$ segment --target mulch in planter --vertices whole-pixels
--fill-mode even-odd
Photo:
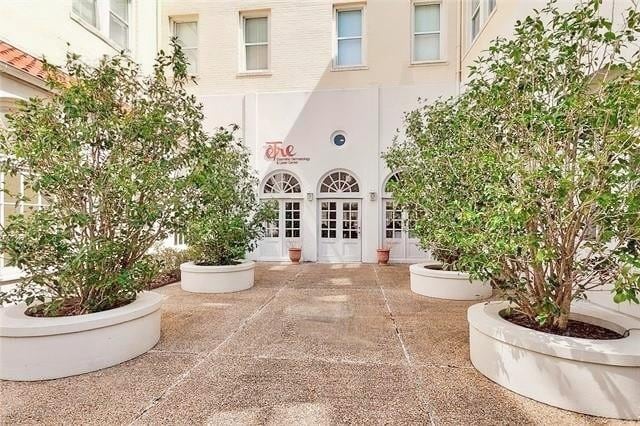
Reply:
[[[614,331],[607,328],[571,319],[569,320],[567,329],[563,331],[547,327],[542,327],[537,323],[531,320],[523,314],[518,312],[513,312],[509,315],[500,315],[506,320],[514,324],[541,332],[568,337],[602,340],[610,340],[623,338],[624,336]]]
[[[180,277],[180,272],[181,271],[177,270],[170,273],[163,274],[154,279],[149,285],[148,289],[150,290],[154,289],[170,284],[180,281],[181,275]]]

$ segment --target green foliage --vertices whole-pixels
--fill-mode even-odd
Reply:
[[[194,165],[188,177],[188,182],[191,192],[188,197],[190,213],[184,231],[185,239],[194,256],[193,260],[198,264],[211,265],[227,265],[234,264],[243,259],[246,253],[253,250],[264,232],[263,223],[275,216],[272,206],[260,202],[257,192],[258,182],[250,165],[250,157],[247,149],[233,137],[237,127],[229,129],[220,128],[213,137],[193,151]]]
[[[86,66],[77,55],[68,54],[64,76],[50,64],[48,81],[54,91],[50,99],[30,99],[9,117],[9,130],[3,134],[0,149],[6,156],[1,168],[8,173],[28,173],[32,189],[42,194],[48,202],[48,207],[27,216],[13,215],[1,230],[0,249],[27,274],[16,290],[0,293],[0,301],[25,299],[30,303],[37,299],[42,303],[31,311],[48,316],[82,314],[105,310],[130,302],[148,283],[158,270],[157,262],[147,254],[148,249],[178,223],[182,212],[186,178],[179,175],[188,165],[188,147],[206,138],[201,128],[202,109],[195,97],[184,91],[187,81],[185,57],[175,42],[172,54],[159,53],[151,76],[141,77],[138,65],[123,54],[104,59],[95,67]]]
[[[440,101],[408,114],[406,142],[397,142],[387,154],[389,166],[404,172],[396,190],[403,204],[426,215],[417,231],[426,246],[457,251],[456,267],[470,272],[474,277],[491,277],[518,310],[546,327],[565,329],[572,301],[584,297],[585,291],[608,283],[614,286],[614,301],[637,301],[640,294],[640,103],[640,61],[637,42],[640,31],[640,15],[637,10],[628,10],[623,25],[615,25],[600,12],[600,1],[592,0],[564,13],[552,2],[544,9],[516,24],[514,38],[496,40],[485,55],[474,64],[466,91],[458,98]]]
[[[153,288],[170,283],[179,281],[181,273],[180,269],[180,265],[189,261],[192,256],[191,249],[183,249],[181,250],[169,247],[159,247],[155,250],[154,250],[152,255],[158,266],[157,274],[149,286]]]

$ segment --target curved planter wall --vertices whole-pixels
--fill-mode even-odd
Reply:
[[[24,314],[26,304],[11,305],[0,309],[0,379],[9,380],[30,381],[60,378],[89,372],[115,365],[133,358],[146,352],[158,342],[160,335],[160,324],[162,296],[156,293],[145,292],[138,295],[135,301],[125,306],[101,312],[84,315],[52,318],[31,317]]]
[[[602,326],[621,332],[631,329],[627,337],[614,340],[594,340],[559,336],[528,329],[511,323],[500,317],[499,312],[508,306],[508,302],[493,302],[486,304],[477,304],[470,307],[468,313],[470,336],[470,358],[476,369],[493,381],[519,394],[556,407],[591,415],[624,419],[640,420],[640,321],[629,317],[582,302],[574,304],[572,318]]]
[[[255,262],[251,261],[244,261],[237,265],[209,266],[200,266],[196,265],[192,262],[185,263],[181,265],[181,288],[186,291],[200,293],[224,293],[241,291],[251,288],[254,283],[254,276]]]
[[[475,280],[470,282],[469,275],[461,272],[451,271],[445,271],[434,269],[428,269],[424,266],[433,265],[439,265],[439,262],[428,262],[426,263],[414,264],[410,266],[410,274],[411,290],[415,293],[425,296],[444,299],[455,300],[481,300],[492,296],[492,289],[489,283]]]

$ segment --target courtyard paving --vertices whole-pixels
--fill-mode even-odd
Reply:
[[[474,370],[469,361],[466,309],[472,303],[445,301],[417,296],[410,291],[407,265],[380,266],[367,264],[324,265],[320,264],[291,265],[263,263],[257,266],[255,288],[239,293],[216,295],[183,293],[177,283],[155,290],[166,296],[163,311],[161,340],[153,350],[121,365],[88,374],[53,381],[0,383],[0,417],[3,424],[270,424],[582,424],[619,423],[559,410],[516,395],[489,381]]]

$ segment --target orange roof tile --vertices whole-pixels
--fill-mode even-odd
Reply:
[[[43,61],[5,42],[0,40],[0,63],[3,63],[25,72],[44,81],[45,76],[44,65]]]

